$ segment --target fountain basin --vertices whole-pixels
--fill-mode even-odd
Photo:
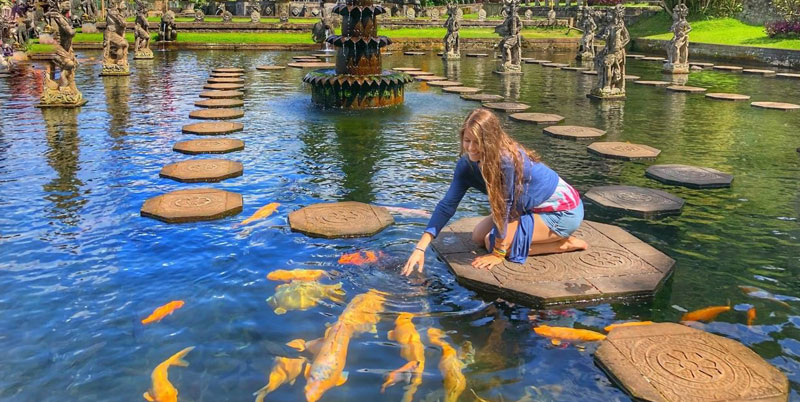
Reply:
[[[303,78],[304,82],[310,84],[312,91],[312,102],[323,107],[332,108],[364,109],[390,106],[403,103],[404,97],[404,84],[414,81],[412,77],[405,73],[385,70],[381,74],[365,75],[359,75],[337,74],[334,69],[321,69],[309,73]]]

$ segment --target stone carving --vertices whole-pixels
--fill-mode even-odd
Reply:
[[[666,184],[677,185],[697,189],[730,187],[733,180],[733,176],[711,168],[674,164],[669,164],[665,165],[655,165],[648,167],[645,173],[646,177],[651,178]]]
[[[227,10],[224,2],[222,2],[218,4],[216,14],[221,16],[222,22],[227,23],[232,21],[232,13]]]
[[[586,199],[601,207],[647,218],[658,218],[663,216],[680,214],[684,204],[684,200],[669,193],[660,190],[631,186],[600,186],[591,188],[585,195]]]
[[[177,37],[177,31],[175,21],[175,16],[174,12],[170,10],[163,14],[161,20],[159,31],[159,40],[164,41],[175,41]],[[197,20],[197,14],[194,19]]]
[[[130,71],[128,61],[128,55],[129,45],[125,37],[126,24],[123,12],[126,8],[126,2],[123,0],[113,0],[109,2],[109,7],[106,17],[106,28],[104,32],[103,45],[103,62],[101,76],[113,76],[130,75]]]
[[[205,18],[205,13],[200,9],[196,9],[198,10],[195,10],[194,22],[204,22]]]
[[[329,13],[324,9],[322,9],[320,20],[313,25],[312,30],[312,38],[315,43],[322,44],[324,49],[328,48],[330,45],[325,42],[326,38],[334,33],[334,30],[332,24],[332,19]]]
[[[673,10],[673,24],[671,28],[673,36],[667,46],[668,62],[664,64],[664,71],[673,74],[688,74],[690,70],[688,58],[689,46],[689,39],[688,35],[691,30],[690,26],[686,19],[688,12],[688,7],[684,4],[677,4]]]
[[[594,12],[590,6],[584,6],[579,9],[579,28],[582,32],[582,36],[579,45],[578,53],[575,59],[586,61],[592,61],[595,57],[595,49],[594,45],[595,39],[595,32],[597,28],[594,18]]]
[[[598,77],[595,86],[592,90],[590,96],[599,99],[617,99],[625,97],[626,46],[630,41],[630,36],[624,22],[625,8],[620,4],[606,11],[605,18],[605,23],[600,35],[601,39],[605,40],[605,45],[595,59],[595,68],[598,72]]]
[[[556,12],[551,4],[551,7],[547,14],[547,25],[550,26],[555,26],[557,22],[556,16]]]
[[[271,6],[267,5],[265,5],[263,10],[263,14],[267,16],[272,16],[274,12],[273,8]]]
[[[142,0],[136,0],[137,12],[134,29],[135,44],[134,49],[134,59],[150,59],[154,58],[153,51],[149,48],[150,38],[149,29],[147,19],[147,3]]]
[[[415,19],[416,17],[416,13],[414,8],[412,7],[407,7],[405,13],[406,18],[411,19]]]
[[[255,9],[251,11],[250,16],[250,21],[253,23],[260,23],[261,18],[261,14],[256,10]]]
[[[485,21],[487,14],[486,16],[486,11],[482,8],[482,4],[481,7],[478,11],[478,20],[481,21]]]
[[[46,15],[57,25],[59,41],[54,46],[54,55],[45,77],[44,87],[38,107],[76,107],[81,106],[87,102],[75,85],[75,71],[78,65],[78,61],[73,50],[72,42],[76,32],[67,16],[70,11],[70,1],[66,0],[58,3],[57,8],[52,6]],[[55,81],[55,67],[59,67],[60,75],[59,79]]]
[[[279,18],[280,23],[287,23],[289,18],[290,9],[290,4],[288,0],[279,0],[275,2],[276,11],[275,9],[276,14]]]
[[[531,9],[527,9],[524,14],[525,18],[525,20],[531,20],[533,16],[533,12]]]
[[[175,191],[151,198],[145,201],[140,212],[141,216],[148,217],[170,223],[177,223],[213,220],[240,213],[242,209],[242,195],[235,193],[207,188]]]
[[[448,30],[443,40],[444,44],[444,51],[441,57],[445,60],[460,59],[460,41],[459,37],[460,23],[456,13],[457,5],[453,4],[448,4],[447,7],[448,17],[443,26]]]
[[[431,19],[431,20],[435,21],[439,20],[440,14],[439,9],[437,8],[432,8],[428,13]]]
[[[81,18],[82,21],[92,23],[96,22],[97,14],[97,7],[94,0],[81,0],[80,5],[81,3],[81,9],[82,13]]]
[[[395,222],[385,208],[357,202],[349,201],[345,202],[315,204],[290,213],[288,219],[292,231],[300,232],[313,237],[333,238],[342,237],[361,237],[374,235]]]
[[[495,32],[504,37],[497,46],[501,52],[502,58],[502,64],[496,72],[502,74],[521,74],[521,55],[522,37],[520,33],[523,27],[522,23],[518,15],[519,0],[504,0],[504,9],[507,15],[503,23],[495,27]]]

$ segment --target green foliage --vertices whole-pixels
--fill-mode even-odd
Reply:
[[[742,11],[743,0],[661,0],[662,5],[665,9],[670,10],[676,5],[682,2],[689,8],[690,16],[717,17],[733,17]]]
[[[773,5],[781,14],[788,21],[800,21],[800,0],[773,0]]]

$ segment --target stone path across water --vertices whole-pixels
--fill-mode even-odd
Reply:
[[[271,65],[261,65],[256,67],[257,70],[262,71],[276,71],[285,70],[287,66]]]
[[[487,57],[490,56],[486,53],[468,53],[467,52],[466,57]]]
[[[299,68],[331,68],[335,67],[335,64],[326,62],[319,61],[317,62],[294,62],[286,64],[288,67]]]
[[[227,120],[240,118],[244,116],[244,111],[240,109],[214,108],[208,108],[204,109],[196,110],[189,113],[189,117],[192,119],[211,120]]]
[[[751,106],[758,108],[768,109],[781,110],[787,111],[800,109],[800,105],[788,103],[778,102],[752,102]]]
[[[645,176],[666,184],[675,185],[698,189],[730,187],[733,180],[733,176],[711,168],[693,166],[677,164],[665,164],[661,165],[652,165],[646,170]]]
[[[426,53],[422,51],[406,51],[402,54],[410,56],[416,56],[425,55]]]
[[[646,145],[623,142],[596,142],[591,144],[587,148],[587,152],[597,155],[613,159],[632,160],[639,160],[654,159],[659,155],[661,151],[655,148]]]
[[[209,108],[226,108],[239,107],[244,105],[244,101],[242,99],[230,98],[226,98],[222,99],[208,99],[195,102],[194,106],[198,107]]]
[[[391,69],[393,70],[403,72],[415,71],[419,71],[423,70],[421,68],[413,67],[395,67]]]
[[[418,76],[414,78],[421,81],[446,81],[448,77],[433,75],[426,75],[422,76]]]
[[[731,101],[740,101],[749,100],[751,96],[738,94],[728,93],[708,93],[704,96],[711,99]]]
[[[738,72],[743,70],[743,67],[736,66],[720,65],[714,65],[712,68],[715,70]]]
[[[636,84],[650,86],[668,86],[672,84],[670,82],[653,80],[635,80],[634,83]]]
[[[465,95],[461,95],[461,98],[465,100],[485,102],[490,101],[500,101],[504,99],[504,97],[499,95],[491,94],[467,94]]]
[[[386,208],[352,201],[332,203],[319,203],[291,212],[288,217],[289,223],[292,231],[300,232],[312,237],[333,238],[373,236],[395,222]]]
[[[690,62],[689,65],[692,66],[696,66],[704,68],[710,68],[714,66],[714,64],[713,63],[701,62]]]
[[[585,198],[602,207],[636,215],[645,218],[655,218],[664,216],[680,214],[682,208],[684,204],[684,200],[669,193],[659,190],[633,186],[612,185],[594,187],[584,194]]]
[[[550,63],[553,61],[541,59],[523,59],[524,62],[530,64],[541,64]]]
[[[483,107],[491,109],[496,110],[507,112],[520,112],[529,109],[531,106],[523,103],[509,102],[486,102],[488,103],[483,103]]]
[[[240,68],[216,68],[212,70],[212,73],[244,73],[245,71],[244,69]]]
[[[577,126],[551,126],[543,129],[544,134],[557,138],[574,140],[583,139],[592,139],[604,136],[606,132],[597,128]]]
[[[559,115],[554,114],[538,113],[516,113],[508,115],[512,120],[531,123],[538,124],[556,124],[564,121],[564,117]]]
[[[216,138],[210,138],[208,139],[200,139],[183,141],[176,143],[173,147],[173,151],[191,155],[202,154],[221,154],[244,150],[244,142],[238,139]]]
[[[422,76],[430,76],[434,75],[433,73],[425,71],[409,71],[405,73],[413,77]]]
[[[244,83],[244,79],[236,77],[212,77],[207,80],[208,83],[212,84],[225,83],[242,84]]]
[[[586,71],[590,69],[586,67],[566,66],[568,67],[563,67],[560,69],[567,71]]]
[[[457,81],[445,80],[441,80],[443,81],[429,81],[426,83],[430,86],[442,87],[451,86],[461,86],[462,84],[461,82]]]
[[[473,94],[477,93],[482,90],[479,88],[460,86],[449,86],[441,88],[445,92],[460,94]]]
[[[580,73],[586,75],[597,76],[598,74],[598,72],[596,71],[583,71]]]
[[[178,190],[151,198],[145,201],[140,212],[141,216],[148,217],[170,223],[178,223],[214,220],[241,213],[243,205],[242,198],[240,194],[209,188],[199,188],[201,189]]]
[[[163,167],[159,175],[163,178],[168,178],[176,181],[189,183],[202,182],[218,182],[230,178],[241,176],[243,172],[243,165],[239,162],[222,159],[199,159],[197,160],[188,160],[169,164]]]
[[[646,61],[664,61],[665,59],[664,57],[648,56],[646,57],[639,58],[641,59],[639,60]]]
[[[762,69],[744,69],[741,71],[745,74],[750,74],[766,76],[774,76],[776,75],[776,71],[772,70]]]
[[[202,92],[198,95],[203,98],[217,99],[236,98],[240,98],[244,96],[244,92],[233,90],[212,90],[208,91]]]
[[[243,74],[245,73],[211,73],[210,76],[212,78],[239,78],[245,75]]]
[[[243,124],[236,122],[204,122],[200,123],[195,123],[183,126],[182,133],[201,135],[218,135],[227,134],[243,130]]]
[[[206,84],[202,87],[205,89],[216,90],[239,90],[244,88],[244,84],[230,83],[212,83],[210,84]]]
[[[541,64],[543,67],[554,68],[559,68],[568,67],[569,65],[565,63],[543,63]]]
[[[698,87],[679,85],[672,85],[665,88],[667,89],[667,90],[675,92],[696,93],[700,93],[705,92],[708,90],[705,88]]]
[[[800,74],[794,73],[777,73],[776,75],[777,77],[786,78],[800,79]]]

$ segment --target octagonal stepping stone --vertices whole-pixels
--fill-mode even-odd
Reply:
[[[670,82],[653,80],[635,80],[634,83],[636,84],[650,86],[668,86],[672,84]]]
[[[145,201],[140,212],[141,216],[148,217],[170,223],[177,223],[214,220],[238,214],[242,211],[242,198],[240,194],[209,188],[199,188],[201,189],[181,190],[175,191],[151,198]]]
[[[703,68],[710,68],[714,66],[714,64],[713,63],[701,62],[690,62],[689,65],[691,66],[695,66]]]
[[[236,122],[204,122],[200,123],[195,123],[183,126],[182,129],[182,133],[201,135],[218,135],[227,134],[244,130],[243,129],[243,124]]]
[[[461,86],[462,84],[461,82],[457,81],[445,80],[441,80],[443,81],[428,81],[427,84],[431,86],[441,87],[452,86]]]
[[[611,379],[636,400],[670,402],[689,401],[785,401],[789,399],[790,386],[786,376],[753,351],[736,341],[676,323],[656,323],[651,325],[623,327],[613,329],[598,348],[594,356],[596,363]]]
[[[479,88],[470,87],[462,86],[448,86],[441,89],[445,92],[460,94],[474,94],[479,92],[482,90]]]
[[[714,71],[715,70],[726,71],[730,71],[735,72],[744,70],[743,69],[743,67],[736,66],[722,65],[717,65],[713,66]]]
[[[227,98],[229,99],[208,99],[196,102],[193,104],[197,107],[212,108],[225,108],[240,107],[244,105],[243,99]]]
[[[559,115],[554,114],[538,113],[516,113],[508,115],[512,120],[537,124],[556,124],[562,122],[564,119],[564,117]]]
[[[326,62],[318,61],[320,62],[298,62],[288,63],[287,66],[295,68],[331,68],[335,67],[335,64]]]
[[[487,57],[490,56],[486,53],[467,53],[466,56],[469,57]]]
[[[218,182],[230,178],[241,176],[243,172],[243,165],[239,162],[222,159],[199,159],[197,160],[189,160],[169,164],[163,167],[159,174],[160,177],[188,183],[203,182]]]
[[[655,148],[646,145],[623,142],[596,142],[591,144],[587,148],[588,152],[597,155],[614,159],[629,160],[639,160],[654,159],[659,155],[661,151]]]
[[[244,73],[211,73],[210,77],[217,78],[236,78],[244,76]]]
[[[240,68],[216,68],[211,71],[214,73],[244,73],[245,71],[244,69]]]
[[[733,176],[711,168],[693,166],[677,164],[666,164],[662,165],[652,165],[646,169],[645,176],[666,184],[675,185],[698,189],[713,188],[721,188],[730,187],[733,180]]]
[[[358,202],[348,201],[349,202],[327,203],[315,204],[290,213],[288,219],[292,231],[300,232],[312,237],[334,238],[347,237],[364,237],[374,235],[395,222],[386,208]]]
[[[744,69],[741,71],[745,74],[750,74],[766,76],[774,76],[776,75],[776,71],[772,70],[762,69]]]
[[[662,57],[648,56],[646,57],[639,58],[641,59],[639,60],[646,61],[663,61],[666,59]]]
[[[529,109],[531,106],[523,103],[509,102],[485,102],[482,106],[493,110],[497,110],[507,112],[520,112]]]
[[[800,74],[794,73],[777,73],[776,75],[777,77],[786,78],[800,79]]]
[[[261,65],[256,67],[257,70],[262,71],[276,71],[285,70],[287,66],[275,65]]]
[[[212,120],[227,120],[240,118],[244,116],[244,111],[239,109],[213,108],[209,108],[205,109],[201,109],[190,112],[189,116],[191,119]]]
[[[433,75],[426,75],[424,76],[419,76],[415,77],[415,79],[428,82],[429,81],[446,81],[448,77]]]
[[[800,105],[788,103],[778,102],[752,102],[751,106],[758,108],[780,110],[784,110],[784,111],[800,109]]]
[[[319,61],[319,58],[315,56],[307,55],[300,55],[298,56],[293,56],[292,58],[293,60],[304,61],[304,60],[311,61]]]
[[[242,84],[244,83],[244,79],[235,77],[212,77],[207,80],[207,82],[212,84],[221,83],[227,83]]]
[[[216,90],[238,90],[244,88],[244,84],[226,83],[213,83],[211,84],[206,84],[202,87],[205,89]]]
[[[409,71],[405,73],[413,77],[422,76],[430,76],[435,74],[425,71]]]
[[[420,51],[406,51],[402,54],[406,55],[413,56],[425,55],[427,53]]]
[[[711,99],[719,100],[736,101],[740,101],[749,100],[751,96],[738,94],[728,93],[708,93],[704,96]]]
[[[568,67],[569,65],[565,63],[542,63],[541,65],[544,67],[555,68],[559,68]]]
[[[237,139],[219,139],[213,138],[211,139],[198,139],[178,142],[173,146],[173,150],[180,153],[192,155],[203,154],[222,154],[244,150],[244,142]]]
[[[495,294],[502,294],[504,298],[539,307],[554,304],[603,303],[616,299],[652,296],[672,272],[675,261],[618,227],[585,220],[573,235],[589,243],[588,250],[567,253],[535,256],[528,257],[524,265],[505,261],[491,270],[474,269],[471,265],[476,256],[486,254],[485,250],[471,241],[472,230],[482,217],[462,218],[446,227],[432,243],[433,247],[462,285],[480,292],[487,292],[492,300]]]
[[[550,63],[553,61],[541,59],[523,59],[525,63],[532,64],[539,64]]]
[[[583,71],[580,73],[586,75],[597,76],[598,74],[598,72],[596,71]]]
[[[701,93],[707,91],[707,89],[705,88],[689,86],[679,85],[671,85],[673,86],[668,86],[666,89],[670,91],[676,92],[693,93]]]
[[[664,216],[680,214],[685,200],[663,191],[654,189],[632,186],[613,185],[594,187],[584,194],[585,198],[602,207],[609,209],[631,214],[645,218],[655,218]]]
[[[597,128],[578,126],[551,126],[543,129],[544,134],[557,138],[574,140],[585,139],[591,139],[604,136],[606,132]]]
[[[205,91],[200,93],[199,96],[203,98],[218,99],[236,98],[240,98],[244,96],[244,93],[240,91],[230,90],[214,90],[210,91]]]
[[[589,69],[585,67],[570,66],[566,66],[568,67],[563,67],[560,69],[567,71],[586,71]]]
[[[628,54],[627,53],[626,58],[638,59],[642,59],[646,57],[648,57],[647,56],[639,54]]]
[[[417,71],[421,71],[421,68],[411,67],[395,67],[391,69],[393,70],[402,72]]]
[[[488,102],[495,101],[500,101],[504,99],[504,97],[499,95],[491,94],[464,94],[466,95],[461,95],[461,99],[472,101]]]
[[[635,81],[640,79],[641,78],[640,76],[632,75],[626,75],[625,78],[625,80],[631,81]]]

